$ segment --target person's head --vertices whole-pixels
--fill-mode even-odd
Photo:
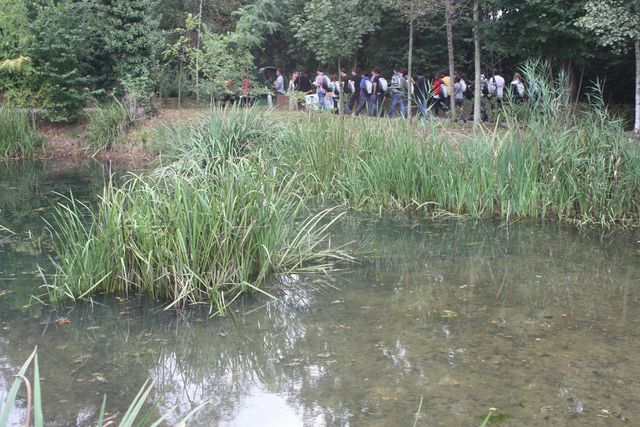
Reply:
[[[402,68],[400,71],[400,72],[403,76],[408,75],[408,71],[407,68]]]
[[[277,68],[276,71],[276,75],[279,76],[282,74],[282,70],[279,68]]]
[[[424,69],[420,67],[420,68],[417,69],[416,74],[418,76],[423,77],[425,73]]]
[[[444,72],[441,72],[437,73],[436,77],[439,79],[441,79],[445,77],[445,73]]]
[[[375,67],[374,69],[373,67],[372,74],[375,76],[380,75],[381,72],[379,68],[377,67]]]
[[[397,66],[393,68],[393,74],[398,74],[400,71],[399,66],[398,68]]]
[[[461,82],[461,78],[458,76],[457,75],[454,79],[454,83],[459,83]]]
[[[341,68],[340,73],[341,76],[345,76],[346,74],[346,70],[345,68]]]
[[[318,67],[317,72],[318,75],[323,74],[323,70],[322,67]]]
[[[357,76],[358,74],[357,69],[353,69],[351,72],[352,76]]]
[[[522,77],[521,77],[520,73],[515,73],[513,79],[515,81],[521,82],[522,81]]]
[[[364,78],[365,77],[369,78],[373,75],[369,72],[365,72],[364,74]]]
[[[500,71],[496,68],[493,69],[493,74],[494,76],[498,76],[500,75]]]

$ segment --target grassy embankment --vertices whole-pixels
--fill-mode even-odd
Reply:
[[[19,158],[30,158],[34,156],[37,151],[43,147],[43,140],[30,125],[29,116],[26,112],[14,112],[0,107],[0,160],[4,159]]]
[[[244,290],[259,290],[269,274],[347,257],[339,251],[320,249],[327,230],[325,212],[300,222],[307,201],[341,204],[368,211],[406,211],[423,216],[444,212],[508,220],[522,218],[555,219],[583,224],[632,225],[637,223],[640,188],[640,152],[637,142],[624,133],[622,123],[611,118],[600,100],[595,98],[589,111],[573,112],[562,90],[544,90],[545,100],[531,107],[508,109],[504,128],[452,135],[439,121],[408,128],[402,121],[339,118],[328,115],[284,115],[256,110],[217,110],[197,124],[162,129],[156,136],[156,147],[166,164],[148,177],[134,177],[119,190],[108,185],[98,211],[86,214],[83,206],[72,200],[69,206],[60,208],[57,222],[52,226],[58,262],[49,290],[53,302],[89,297],[96,292],[143,293],[176,304],[205,302],[212,305],[212,312],[220,312]]]

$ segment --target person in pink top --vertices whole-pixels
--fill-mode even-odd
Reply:
[[[318,97],[318,101],[321,109],[326,109],[325,100],[326,92],[327,94],[328,78],[324,74],[322,69],[318,67],[317,74],[314,84],[316,87],[316,92]]]

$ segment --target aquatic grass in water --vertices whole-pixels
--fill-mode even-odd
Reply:
[[[303,213],[304,204],[292,189],[296,177],[283,181],[267,176],[259,164],[242,160],[229,161],[203,170],[198,162],[159,169],[153,178],[134,177],[120,189],[108,184],[96,213],[71,197],[68,205],[59,207],[55,221],[50,225],[57,257],[55,278],[47,287],[53,303],[86,298],[101,292],[121,294],[143,294],[159,300],[170,302],[169,307],[201,303],[210,304],[212,313],[223,313],[228,305],[246,290],[260,291],[269,274],[301,270],[311,265],[316,269],[329,268],[331,262],[349,258],[342,251],[324,247],[324,238],[331,223],[329,210],[296,222]]]
[[[42,406],[41,380],[39,369],[37,351],[37,347],[20,368],[5,400],[0,403],[0,427],[8,427],[14,406],[22,383],[25,385],[27,406],[24,411],[26,416],[25,425],[30,427],[31,415],[33,409],[33,426],[38,427],[45,426]],[[128,427],[146,425],[150,422],[150,411],[141,416],[143,406],[148,398],[153,386],[153,382],[147,381],[139,391],[118,424],[121,427]],[[97,420],[98,427],[114,424],[114,416],[110,416],[109,419],[105,419],[107,398],[105,394]],[[184,425],[185,421],[207,404],[206,402],[195,408],[182,419],[178,425]],[[171,412],[169,412],[155,421],[147,425],[157,426],[167,419]],[[30,381],[26,375],[28,369],[33,361],[33,377]]]
[[[31,126],[28,113],[12,111],[4,108],[0,108],[0,159],[19,158],[28,158],[33,156],[37,150],[43,147],[43,140]]]
[[[89,120],[85,135],[87,142],[87,150],[97,152],[111,148],[115,144],[122,141],[126,134],[127,130],[132,124],[125,106],[117,102],[114,102],[98,106],[93,113],[89,116]]]

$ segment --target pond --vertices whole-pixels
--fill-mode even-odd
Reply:
[[[152,396],[158,414],[169,412],[173,422],[203,401],[209,402],[188,425],[207,426],[369,426],[414,425],[445,426],[477,426],[493,406],[502,425],[615,425],[640,421],[640,272],[638,235],[632,231],[581,231],[552,224],[505,224],[454,219],[419,220],[351,214],[335,228],[334,243],[349,242],[360,262],[327,275],[296,275],[274,278],[280,285],[274,292],[278,299],[246,297],[226,317],[208,318],[206,309],[175,313],[149,301],[107,297],[55,311],[29,299],[43,292],[38,267],[52,271],[41,230],[53,207],[71,190],[78,200],[94,201],[110,171],[107,165],[95,163],[51,163],[21,162],[0,165],[0,224],[17,234],[0,233],[0,394],[6,394],[14,374],[36,345],[39,351],[45,418],[51,426],[87,425],[94,421],[105,393],[110,412],[124,411],[146,379],[156,381]],[[22,400],[12,420],[16,426],[27,404]]]

